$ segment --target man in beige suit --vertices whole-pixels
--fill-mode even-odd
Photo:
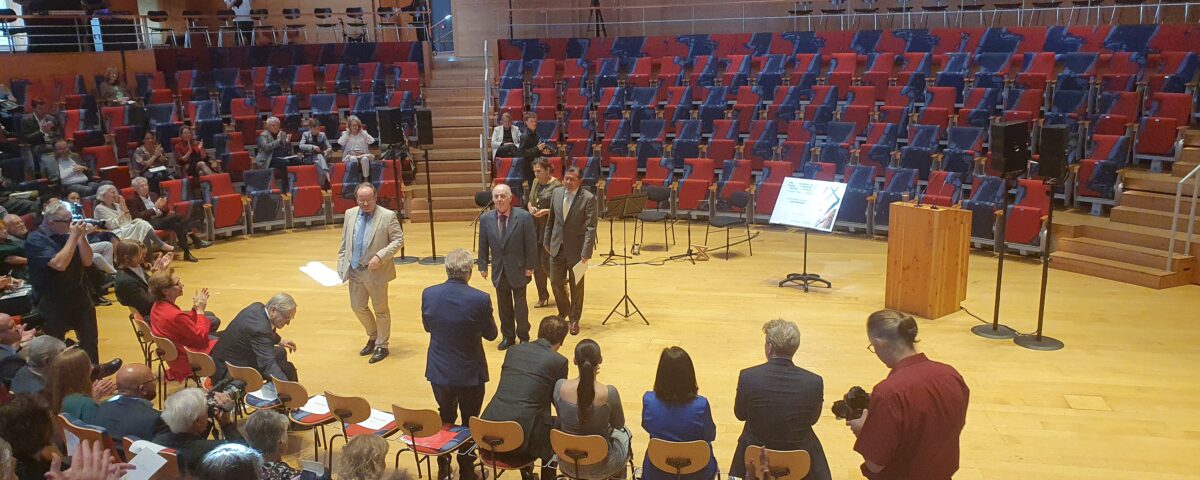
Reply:
[[[358,353],[362,356],[371,355],[369,363],[375,363],[387,357],[390,331],[390,316],[388,302],[388,283],[396,277],[393,256],[403,245],[403,232],[395,212],[377,205],[376,191],[371,183],[362,183],[355,189],[357,206],[346,211],[344,220],[342,241],[338,253],[338,272],[341,279],[348,282],[351,307],[362,324],[369,338],[365,347]],[[374,309],[374,314],[368,304],[368,298]]]

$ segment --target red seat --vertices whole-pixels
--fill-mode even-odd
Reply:
[[[764,163],[763,178],[758,187],[756,195],[756,214],[761,215],[769,215],[773,210],[784,179],[788,177],[794,172],[791,163],[782,161],[769,161]]]
[[[608,198],[625,195],[632,193],[633,185],[636,180],[637,170],[637,159],[634,157],[612,157],[608,177],[606,181],[605,192]]]
[[[315,220],[324,218],[324,197],[316,165],[287,166],[290,189],[292,216],[293,221]]]
[[[952,179],[951,175],[955,176],[958,174],[941,170],[931,172],[924,194],[922,198],[922,203],[936,206],[949,207],[953,204],[958,194],[959,186],[952,181],[947,183],[948,178]]]
[[[1016,243],[1028,245],[1038,245],[1040,241],[1039,237],[1043,226],[1043,217],[1049,214],[1050,199],[1041,180],[1027,179],[1020,179],[1018,185],[1017,200],[1010,208],[1007,216],[1005,230],[1005,241],[1009,243]]]
[[[202,176],[200,180],[203,188],[206,211],[206,225],[213,236],[221,234],[231,234],[236,231],[246,232],[245,211],[243,204],[243,196],[233,190],[230,176],[226,173]]]
[[[689,158],[684,160],[685,164],[683,176],[679,183],[677,202],[677,208],[684,210],[696,210],[707,197],[714,180],[714,160],[706,158]]]

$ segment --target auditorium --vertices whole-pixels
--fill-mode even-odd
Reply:
[[[711,480],[1186,479],[1200,469],[1200,333],[1187,317],[1200,310],[1200,211],[1200,2],[1189,0],[506,0],[0,0],[0,477],[160,480],[490,480]]]

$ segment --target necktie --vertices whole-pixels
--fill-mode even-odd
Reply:
[[[570,192],[564,192],[564,210],[563,215],[565,219],[570,210],[573,198],[573,194]]]
[[[501,234],[504,234],[506,230],[508,218],[508,214],[501,214],[499,217],[499,230]]]
[[[370,221],[370,217],[364,213],[359,215],[355,228],[355,235],[352,248],[351,265],[352,268],[361,268],[361,263],[362,253],[366,243],[366,228]]]

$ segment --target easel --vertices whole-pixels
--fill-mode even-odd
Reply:
[[[627,253],[628,246],[627,239],[627,231],[625,219],[631,216],[635,216],[644,211],[647,198],[644,194],[629,194],[631,195],[617,196],[606,201],[606,217],[610,219],[622,218],[623,252]],[[630,297],[628,291],[628,255],[622,255],[623,273],[623,284],[624,294],[601,324],[605,324],[615,314],[627,319],[635,314],[639,316],[645,324],[649,325],[648,321]],[[621,308],[624,312],[617,312]]]

